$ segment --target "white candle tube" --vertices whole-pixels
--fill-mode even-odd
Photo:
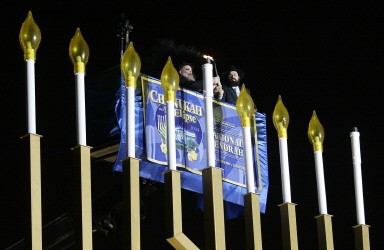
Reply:
[[[212,71],[213,67],[211,63],[207,63],[202,66],[203,74],[204,92],[206,116],[205,114],[206,122],[206,127],[207,149],[206,148],[207,155],[207,163],[209,167],[215,167],[215,159],[214,134],[214,127],[213,118],[214,120],[212,103],[213,97],[213,73]]]
[[[175,124],[175,119],[174,102],[172,101],[167,101],[166,105],[167,121],[167,151],[168,165],[171,171],[172,170],[176,170],[176,153]]]
[[[320,214],[327,214],[327,209],[326,194],[324,176],[323,164],[322,153],[321,151],[315,151],[314,154],[315,162],[316,174],[317,186],[318,196],[319,210]]]
[[[130,86],[126,87],[127,92],[126,101],[126,113],[127,111],[126,120],[127,124],[126,129],[127,129],[126,133],[127,139],[126,138],[127,152],[127,157],[131,157],[135,158],[135,102],[134,104],[135,100],[134,101],[135,95],[135,91],[134,87]]]
[[[350,133],[352,150],[352,158],[354,175],[355,193],[356,205],[357,221],[358,225],[366,224],[365,223],[364,203],[363,196],[362,176],[361,167],[361,162],[360,145],[359,136],[360,138],[360,133],[359,133],[356,128],[355,131]]]
[[[243,127],[243,135],[244,145],[245,163],[246,167],[247,191],[250,193],[255,193],[255,187],[254,168],[252,151],[251,136],[250,127]]]
[[[282,187],[283,201],[284,203],[291,202],[290,178],[289,169],[288,154],[287,139],[288,138],[279,138],[280,161],[281,167],[281,175]]]
[[[77,99],[76,103],[77,109],[77,129],[78,145],[81,145],[86,146],[86,124],[85,103],[85,93],[84,78],[85,74],[83,73],[76,73],[76,87]]]
[[[35,61],[33,60],[26,60],[27,80],[27,115],[28,133],[36,134],[36,117],[35,96]]]

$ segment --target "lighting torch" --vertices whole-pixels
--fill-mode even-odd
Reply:
[[[212,59],[214,58],[208,55],[203,55],[203,59],[204,58],[210,62],[211,61],[213,62],[213,66],[215,71],[215,75],[218,76],[219,76],[218,73],[216,64],[214,59]]]

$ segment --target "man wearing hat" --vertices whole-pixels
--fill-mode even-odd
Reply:
[[[241,82],[243,79],[245,74],[244,74],[243,70],[237,68],[233,65],[231,66],[230,66],[228,70],[222,74],[223,83],[222,87],[223,91],[223,94],[221,98],[219,98],[220,101],[230,103],[236,105],[236,102],[240,93]],[[248,88],[247,91],[250,95],[250,92]]]
[[[194,68],[194,64],[187,62],[183,62],[179,65],[178,70],[180,79],[179,86],[181,87],[200,92],[202,92],[203,88],[203,84],[202,80],[196,81],[194,71],[193,73]]]
[[[201,80],[197,80],[195,79],[195,75],[193,71],[194,70],[194,66],[192,63],[184,62],[179,65],[178,70],[180,78],[180,82],[179,83],[180,87],[185,88],[196,91],[202,93],[203,91],[203,81]],[[220,77],[216,76],[217,77],[213,77],[213,89],[214,95],[215,97],[223,95],[223,91],[221,87]]]

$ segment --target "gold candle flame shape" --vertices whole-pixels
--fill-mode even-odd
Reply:
[[[139,56],[135,50],[132,42],[130,42],[126,50],[123,55],[121,62],[121,70],[124,76],[126,85],[128,87],[134,87],[136,90],[136,81],[141,69],[141,61]]]
[[[325,134],[324,133],[324,129],[317,116],[315,111],[314,110],[311,119],[309,123],[308,130],[308,137],[310,141],[313,146],[313,150],[316,151],[323,151],[323,143]]]
[[[31,10],[29,11],[27,16],[21,27],[19,35],[19,41],[24,53],[24,59],[27,60],[31,60],[36,61],[36,52],[38,48],[41,41],[41,34],[40,30],[38,26],[34,21]]]
[[[70,58],[74,66],[74,73],[85,73],[86,64],[87,64],[89,57],[89,48],[86,42],[83,37],[79,28],[77,28],[75,34],[72,38],[70,42],[69,48],[69,52]]]
[[[283,103],[281,96],[279,94],[278,99],[273,114],[273,123],[278,133],[278,137],[281,138],[287,138],[287,130],[289,123],[289,115],[288,111]]]
[[[243,83],[241,89],[240,94],[236,102],[236,109],[240,119],[243,127],[250,127],[251,125],[251,119],[254,115],[255,107],[254,108],[254,103],[251,97],[246,90],[245,86]]]
[[[175,101],[176,99],[176,92],[179,86],[179,75],[177,71],[174,67],[170,55],[162,71],[161,78],[161,83],[164,93],[165,97],[165,101]]]

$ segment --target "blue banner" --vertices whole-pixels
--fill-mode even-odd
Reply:
[[[167,170],[166,109],[162,87],[159,80],[145,76],[140,76],[143,95],[139,95],[135,97],[136,123],[136,158],[140,158],[140,176],[156,181],[163,182],[163,173]],[[207,167],[207,161],[205,131],[205,114],[204,97],[199,93],[181,88],[176,94],[175,111],[176,159],[178,170],[182,171],[181,180],[182,188],[202,194],[202,181],[201,170]],[[214,141],[216,157],[216,167],[223,168],[223,196],[224,200],[240,205],[244,204],[243,195],[247,193],[246,184],[244,153],[242,134],[242,127],[235,106],[214,101],[213,105],[214,119]],[[266,125],[266,119],[265,114],[255,112],[255,121],[251,129],[254,161],[255,183],[255,191],[260,194],[260,212],[265,212],[268,188],[268,171]],[[122,171],[121,160],[126,157],[126,151],[125,138],[122,138],[117,159],[115,165],[115,171]],[[116,106],[116,115],[122,114],[119,106],[125,106],[121,99]],[[120,128],[125,128],[124,123],[123,114],[118,119]]]

